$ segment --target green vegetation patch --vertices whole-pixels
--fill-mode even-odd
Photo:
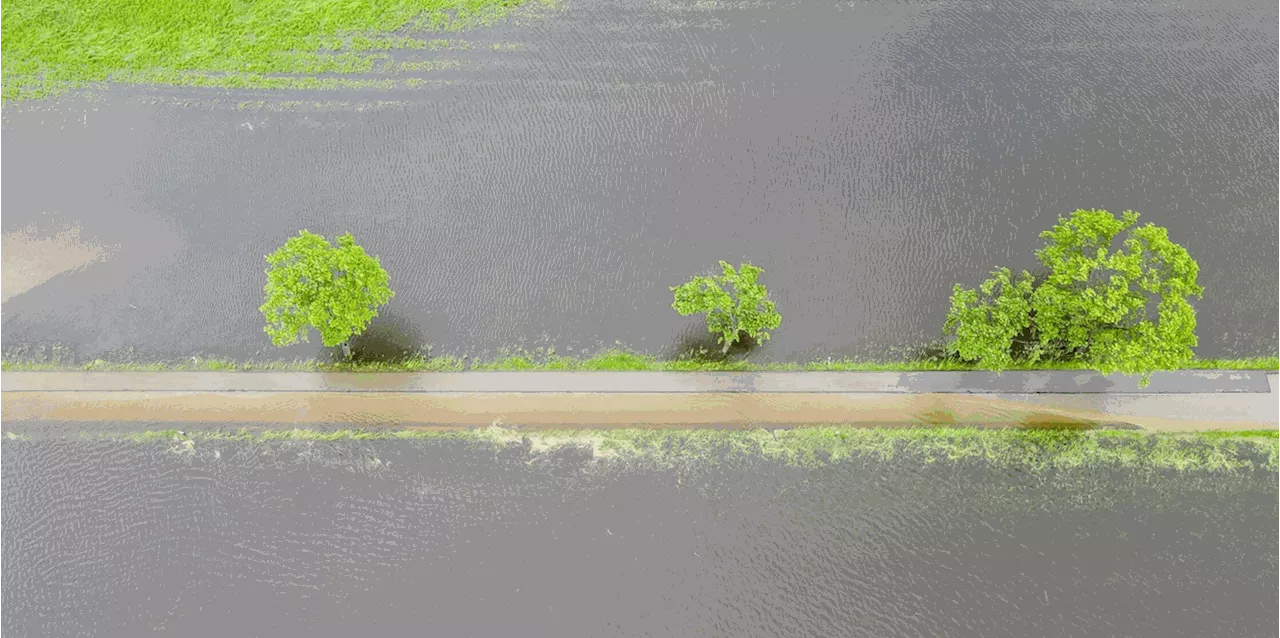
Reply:
[[[282,76],[270,76],[248,73],[209,74],[195,72],[167,73],[123,73],[116,76],[117,81],[140,84],[243,89],[289,90],[390,90],[396,87],[395,81],[387,79],[377,80],[334,77]]]
[[[1041,266],[1038,276],[1026,271],[1016,276],[1007,267],[997,270],[975,290],[955,285],[944,331],[949,336],[948,353],[997,372],[1020,360],[1033,364],[1041,359],[1079,361],[1105,373],[1141,374],[1141,385],[1145,385],[1153,371],[1175,369],[1192,360],[1197,344],[1195,310],[1189,300],[1204,294],[1197,282],[1199,266],[1184,247],[1170,240],[1167,229],[1151,224],[1136,226],[1140,214],[1126,210],[1119,219],[1106,210],[1079,209],[1039,235],[1048,241],[1036,254]]]
[[[142,442],[171,442],[176,449],[192,451],[219,442],[426,440],[453,440],[501,449],[524,446],[532,456],[565,449],[588,450],[595,459],[605,461],[632,461],[667,467],[693,462],[762,458],[797,466],[819,467],[866,455],[882,459],[908,457],[931,463],[980,460],[1002,467],[1034,470],[1100,467],[1185,471],[1213,471],[1276,470],[1280,443],[1276,431],[1224,431],[1183,434],[1059,429],[887,428],[809,427],[767,430],[715,429],[672,430],[650,429],[544,430],[524,431],[498,427],[453,431],[394,429],[185,431],[171,430],[89,435],[79,435]]]
[[[264,329],[276,346],[287,346],[299,341],[306,342],[311,329],[318,331],[325,346],[332,347],[341,344],[346,351],[348,339],[362,333],[372,319],[378,316],[377,309],[395,296],[389,285],[390,278],[377,257],[368,255],[350,233],[338,236],[335,246],[322,236],[303,230],[266,258],[268,263],[264,303],[260,309],[267,323]]]
[[[395,62],[389,62],[382,66],[381,70],[387,72],[396,72],[400,73],[409,72],[427,72],[431,71],[455,69],[461,67],[461,61],[452,59],[442,59],[438,60],[426,60]]]
[[[102,81],[136,82],[148,78],[164,83],[203,86],[249,86],[241,84],[196,83],[212,74],[353,73],[366,71],[377,58],[364,56],[363,52],[399,49],[433,50],[455,48],[457,41],[445,39],[425,40],[390,34],[407,30],[448,32],[483,26],[508,14],[525,0],[259,0],[249,3],[224,0],[10,0],[1,6],[3,73],[1,81],[3,100],[37,99]],[[305,83],[282,88],[313,88]],[[347,54],[324,55],[341,49]]]
[[[780,326],[782,318],[773,301],[769,300],[767,288],[758,282],[759,275],[763,273],[763,269],[746,262],[738,270],[723,260],[718,263],[723,271],[721,275],[698,276],[682,285],[669,288],[675,294],[672,307],[683,316],[694,314],[704,314],[709,332],[715,335],[725,354],[736,343],[745,338],[757,342],[769,340],[772,331]]]

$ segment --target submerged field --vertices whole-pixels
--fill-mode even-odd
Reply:
[[[406,441],[449,441],[502,449],[523,449],[533,456],[580,448],[599,461],[625,461],[666,467],[715,459],[765,459],[790,465],[818,467],[861,457],[891,459],[897,456],[929,462],[979,460],[995,467],[1028,469],[1107,468],[1228,471],[1277,469],[1278,438],[1276,430],[1212,431],[1184,434],[1058,429],[980,429],[957,427],[887,428],[805,427],[774,429],[589,429],[524,431],[496,426],[488,428],[463,430],[399,429],[177,429],[112,432],[84,432],[71,439],[171,443],[175,452],[201,453],[228,443]],[[8,440],[22,440],[25,435],[9,433]]]
[[[466,41],[441,37],[408,38],[403,33],[446,33],[487,24],[523,4],[526,0],[266,0],[247,3],[226,0],[120,1],[96,0],[12,0],[3,4],[3,100],[42,99],[75,88],[103,81],[234,88],[373,88],[395,86],[385,74],[400,71],[427,71],[456,65],[448,59],[407,61],[393,59],[386,50],[445,50],[468,46]]]
[[[1276,4],[1232,0],[1201,4],[1080,0],[842,2],[722,0],[172,0],[9,0],[2,14],[5,253],[29,252],[16,287],[5,281],[2,370],[969,370],[915,353],[939,336],[952,284],[975,285],[996,263],[1021,268],[1056,215],[1082,206],[1138,210],[1186,247],[1201,265],[1199,368],[1276,370],[1277,188],[1276,123]],[[694,636],[1276,636],[1280,522],[1276,431],[1152,434],[1138,431],[799,428],[670,430],[358,429],[240,429],[228,423],[157,424],[128,424],[5,420],[1,445],[3,630],[14,635],[181,636],[303,635]],[[350,230],[389,270],[397,295],[344,364],[315,342],[276,351],[261,330],[263,256],[303,228],[330,236]],[[755,262],[785,318],[776,335],[746,361],[678,359],[708,336],[702,323],[672,312],[670,288],[721,260]],[[502,353],[502,346],[533,343],[555,351]]]
[[[494,430],[447,435],[400,432],[239,432],[211,425],[197,431],[14,438],[3,439],[3,630],[19,635],[132,636],[159,630],[193,638],[254,634],[263,626],[319,637],[367,633],[528,636],[960,636],[978,633],[991,636],[1252,636],[1276,633],[1277,500],[1274,435],[1203,435],[1187,440],[1118,433],[976,433],[951,430],[867,431],[828,429],[678,433],[652,431],[539,433]]]
[[[940,339],[953,284],[976,285],[996,266],[1032,268],[1039,236],[1059,215],[1083,206],[1138,211],[1196,258],[1206,295],[1197,304],[1198,354],[1206,358],[1275,357],[1276,155],[1256,142],[1275,137],[1274,99],[1257,98],[1275,83],[1275,6],[1237,0],[1197,7],[1154,3],[1012,0],[997,3],[590,0],[519,5],[409,2],[104,3],[15,1],[3,5],[4,90],[33,98],[53,86],[107,77],[103,87],[5,107],[4,236],[32,258],[20,286],[5,294],[3,345],[5,363],[50,363],[33,350],[62,343],[75,366],[258,368],[329,357],[317,341],[276,350],[262,331],[263,257],[302,228],[330,237],[349,231],[389,271],[395,295],[354,349],[372,353],[358,369],[575,369],[948,369],[920,347]],[[670,287],[710,271],[720,259],[756,264],[784,320],[769,340],[733,362],[675,363],[677,355],[708,340],[704,320],[674,312]],[[663,362],[581,356],[617,343]],[[514,346],[553,348],[567,360],[498,354]],[[392,361],[432,345],[439,358]]]

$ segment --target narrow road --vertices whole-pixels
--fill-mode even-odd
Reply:
[[[1276,373],[1251,371],[1183,371],[1154,375],[1148,388],[1139,388],[1135,378],[1071,371],[989,373],[966,372],[762,372],[756,373],[598,372],[329,373],[301,372],[10,372],[2,375],[3,421],[52,420],[74,422],[191,422],[236,424],[385,426],[390,425],[469,427],[498,424],[547,427],[613,427],[635,425],[690,427],[835,424],[872,426],[963,425],[991,427],[1102,426],[1162,430],[1279,428]]]

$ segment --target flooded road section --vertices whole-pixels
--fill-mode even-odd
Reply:
[[[526,444],[499,449],[443,440],[292,442],[201,441],[190,446],[168,441],[98,441],[38,438],[3,442],[3,630],[10,636],[134,636],[154,632],[177,636],[385,634],[567,636],[1266,636],[1277,632],[1277,490],[1274,471],[1073,469],[1033,470],[983,461],[864,456],[808,468],[765,459],[707,457],[663,465],[593,456],[590,449],[533,450]]]
[[[389,269],[397,295],[357,349],[392,353],[433,344],[437,354],[492,353],[503,347],[555,346],[560,355],[621,343],[654,354],[674,354],[704,334],[698,320],[673,313],[669,287],[715,268],[718,259],[758,264],[785,320],[773,339],[752,355],[761,361],[832,356],[904,357],[939,337],[952,283],[976,284],[995,266],[1032,267],[1039,233],[1076,207],[1132,209],[1164,227],[1199,260],[1206,297],[1198,303],[1201,357],[1273,354],[1277,331],[1277,10],[1274,3],[1009,0],[997,2],[785,2],[633,0],[567,0],[542,17],[457,36],[480,42],[469,51],[416,52],[456,61],[420,89],[264,93],[245,90],[109,88],[90,101],[67,100],[4,107],[4,235],[49,239],[73,227],[80,243],[106,247],[100,258],[74,256],[42,269],[20,293],[5,292],[3,335],[7,355],[56,341],[75,357],[311,356],[323,351],[317,342],[277,352],[262,331],[263,256],[302,228],[330,236],[350,230]]]

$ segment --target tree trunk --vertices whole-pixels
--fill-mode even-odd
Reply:
[[[344,359],[349,361],[351,358],[351,351],[350,346],[348,341],[344,341],[341,345],[342,347]]]

